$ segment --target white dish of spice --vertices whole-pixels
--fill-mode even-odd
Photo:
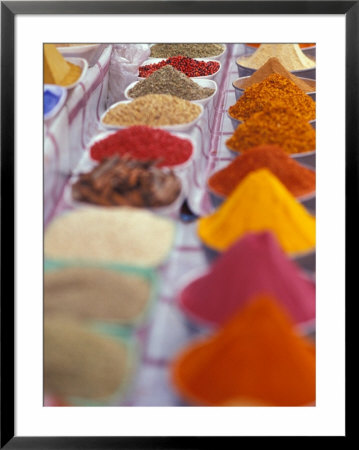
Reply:
[[[221,44],[216,44],[218,47],[218,45],[222,47],[223,49],[221,53],[215,55],[205,56],[201,56],[201,58],[206,59],[222,59],[227,49],[227,48],[226,44],[220,43]],[[185,54],[186,52],[187,51],[181,52],[179,48],[179,52],[177,51],[174,52],[175,54],[171,56],[177,56],[177,54]],[[154,46],[155,45],[160,45],[158,44],[150,44],[149,46],[150,48]],[[151,59],[155,59],[157,57],[150,56],[149,58]],[[176,44],[169,44],[172,46],[176,46]],[[204,44],[200,44],[198,45],[202,45]],[[192,57],[196,58],[195,56]],[[180,44],[179,44],[180,46],[182,45]],[[184,55],[187,56],[187,55],[188,54]],[[197,45],[199,44],[194,44]]]
[[[216,76],[218,75],[222,68],[221,62],[217,60],[213,59],[205,58],[190,58],[196,61],[202,61],[207,63],[211,62],[219,64],[219,67],[217,71],[209,75],[193,77],[189,77],[196,80],[201,79],[212,79]],[[143,62],[140,67],[146,66],[147,65],[157,64],[167,60],[164,58],[152,58]],[[147,78],[138,76],[139,81],[140,80]],[[175,68],[177,67],[172,66]]]
[[[186,101],[173,96],[169,96],[164,94],[151,94],[132,100],[127,100],[118,102],[110,106],[101,116],[100,121],[101,125],[106,129],[114,130],[117,129],[123,129],[133,125],[145,125],[154,127],[164,129],[168,131],[176,131],[183,132],[191,130],[196,123],[201,119],[203,115],[204,109],[202,105],[196,103],[195,105],[191,102]],[[103,121],[109,113],[113,110],[119,106],[133,104],[134,102],[138,102],[151,96],[156,98],[161,97],[171,97],[173,101],[178,101],[186,102],[191,105],[199,107],[197,116],[193,119],[187,122],[164,125],[160,125],[159,123],[149,123],[149,119],[147,122],[140,117],[138,120],[133,120],[132,123],[129,122],[121,124],[119,123],[107,123]],[[180,111],[178,108],[178,113],[183,112],[183,107]],[[145,112],[141,109],[141,113]],[[149,115],[146,113],[144,117]],[[192,117],[193,113],[190,117]]]
[[[103,140],[108,137],[116,133],[117,132],[113,130],[111,131],[102,132],[92,138],[85,152],[83,157],[80,162],[77,169],[73,173],[73,175],[77,175],[82,172],[91,170],[99,163],[91,158],[90,150],[93,145],[98,142]],[[177,137],[191,142],[192,152],[188,159],[184,162],[176,165],[168,166],[163,166],[163,168],[172,169],[176,173],[180,173],[187,169],[192,163],[196,150],[196,143],[194,139],[190,136],[186,134],[178,132],[170,132],[170,134]]]
[[[81,68],[81,73],[77,80],[73,83],[69,85],[63,86],[66,89],[72,89],[78,85],[84,78],[87,72],[88,68],[88,63],[85,59],[76,57],[66,57],[65,60]]]
[[[190,79],[195,83],[201,88],[208,88],[214,90],[213,94],[207,97],[201,99],[195,100],[188,100],[194,103],[201,104],[202,106],[206,106],[212,98],[216,95],[218,88],[217,89],[217,84],[215,81],[208,79],[200,79],[192,78],[194,79]],[[131,83],[125,90],[124,94],[127,99],[129,100],[133,100],[135,98],[139,98],[137,97],[130,97],[129,92],[139,83],[144,80],[139,80]]]
[[[59,52],[65,57],[77,57],[84,58],[88,63],[91,68],[97,61],[103,50],[108,44],[55,44]]]

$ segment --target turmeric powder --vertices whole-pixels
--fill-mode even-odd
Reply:
[[[316,115],[316,105],[314,101],[310,96],[306,94],[289,79],[279,74],[271,74],[261,82],[257,83],[246,89],[243,95],[238,99],[236,103],[229,108],[228,112],[233,118],[245,121],[255,113],[262,111],[266,104],[271,104],[273,100],[281,99],[297,113],[299,117],[307,121],[314,120]]]
[[[284,103],[283,100],[274,100],[270,103],[266,104],[261,112],[254,113],[248,120],[238,126],[234,133],[226,142],[227,147],[234,151],[243,152],[248,150],[253,147],[266,144],[275,144],[281,146],[285,152],[291,154],[308,152],[315,150],[316,142],[316,133],[313,127],[289,106]]]
[[[198,233],[202,241],[209,247],[219,251],[225,250],[238,239],[248,232],[253,232],[269,230],[274,233],[284,251],[288,254],[296,254],[314,250],[315,244],[315,220],[274,175],[267,169],[261,169],[248,174],[221,206],[214,213],[199,220]]]
[[[191,403],[207,406],[224,406],[236,404],[240,406],[308,406],[315,403],[315,347],[309,339],[297,335],[290,319],[273,298],[263,295],[250,302],[245,308],[241,310],[212,337],[202,339],[193,344],[175,359],[172,368],[172,378],[178,390]]]
[[[54,44],[44,44],[44,84],[54,84],[62,86],[68,86],[76,82],[76,80],[81,76],[82,68],[65,60]]]

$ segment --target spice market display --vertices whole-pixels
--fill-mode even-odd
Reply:
[[[111,44],[44,44],[44,406],[315,406],[316,402],[316,124],[315,44],[251,44],[201,43]]]

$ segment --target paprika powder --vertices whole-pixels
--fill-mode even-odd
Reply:
[[[282,148],[276,145],[262,145],[253,148],[234,159],[228,166],[212,175],[208,181],[208,186],[215,194],[226,197],[230,195],[236,187],[249,173],[262,168],[266,168],[272,172],[295,197],[299,197],[306,196],[315,192],[315,183],[316,177],[314,171],[301,165],[287,155]]]

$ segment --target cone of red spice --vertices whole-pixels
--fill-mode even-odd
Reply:
[[[276,145],[262,145],[257,147],[254,147],[247,152],[240,155],[235,159],[225,168],[215,173],[209,178],[208,183],[209,189],[217,195],[225,197],[229,196],[241,181],[251,172],[263,168],[269,169],[284,185],[295,197],[303,197],[311,194],[315,192],[315,188],[316,176],[314,171],[301,165],[285,153],[283,149]]]
[[[182,164],[189,160],[193,152],[193,146],[190,140],[181,138],[163,130],[145,126],[132,126],[127,128],[120,130],[97,142],[90,148],[90,157],[96,161],[101,161],[105,158],[111,157],[115,155],[122,156],[126,155],[134,159],[143,160],[158,160],[157,167],[169,167]]]

